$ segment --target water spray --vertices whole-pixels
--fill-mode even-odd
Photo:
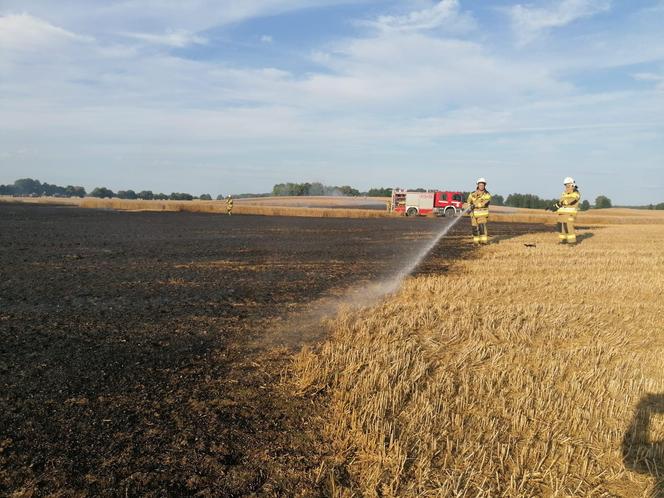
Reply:
[[[343,308],[356,310],[374,305],[384,297],[397,291],[403,282],[420,264],[437,244],[462,217],[469,209],[465,209],[461,214],[445,225],[411,258],[407,260],[406,264],[389,279],[374,283],[350,288],[345,291],[344,295],[334,298],[325,298],[311,304],[308,310],[283,324],[280,331],[272,335],[274,341],[283,345],[300,346],[304,343],[318,341],[327,334],[325,327],[321,327],[321,319],[335,315]]]
[[[420,264],[437,244],[462,217],[465,214],[470,210],[467,207],[460,215],[454,218],[452,222],[447,224],[434,236],[432,240],[428,243],[412,258],[406,264],[392,279],[385,284],[386,289],[383,294],[384,295],[390,294],[397,290],[404,279],[410,275]]]

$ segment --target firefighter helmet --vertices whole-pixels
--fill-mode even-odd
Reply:
[[[575,182],[573,178],[571,177],[566,177],[563,182],[565,185],[570,184],[575,185]]]
[[[483,183],[486,185],[487,183],[486,179],[482,177],[480,177],[479,179],[478,177],[476,184]]]

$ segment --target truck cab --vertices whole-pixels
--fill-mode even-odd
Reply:
[[[447,216],[455,216],[460,214],[463,210],[463,197],[461,192],[443,191],[439,191],[435,193],[434,202],[434,209],[438,215]]]

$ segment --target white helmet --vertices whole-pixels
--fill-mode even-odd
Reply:
[[[478,177],[476,184],[482,183],[487,184],[487,182],[485,178],[481,177],[479,179]]]
[[[564,185],[571,184],[575,185],[575,180],[571,177],[566,177],[563,183],[566,184]]]

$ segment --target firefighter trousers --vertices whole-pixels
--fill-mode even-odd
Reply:
[[[564,214],[559,214],[558,223],[559,238],[559,242],[562,243],[574,244],[577,242],[575,228],[575,216],[566,213]]]
[[[488,244],[488,230],[487,225],[488,217],[479,217],[471,216],[471,221],[473,237],[473,242],[476,244]]]

